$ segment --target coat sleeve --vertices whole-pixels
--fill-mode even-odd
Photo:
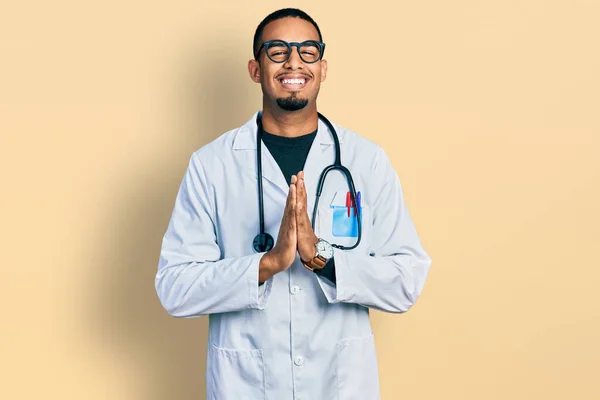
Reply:
[[[329,303],[354,303],[385,312],[400,313],[408,311],[416,301],[423,289],[431,261],[422,246],[404,201],[403,193],[399,179],[385,152],[380,147],[373,173],[378,183],[375,192],[379,194],[371,205],[372,223],[369,254],[334,249],[336,283],[334,284],[320,277],[316,277]]]
[[[178,192],[170,221],[162,242],[158,269],[155,279],[155,287],[161,303],[168,313],[176,317],[197,317],[209,314],[238,311],[246,309],[265,309],[271,289],[272,279],[267,280],[264,285],[258,286],[258,275],[260,259],[264,253],[256,253],[236,258],[221,259],[221,252],[216,236],[214,195],[202,165],[194,152]]]

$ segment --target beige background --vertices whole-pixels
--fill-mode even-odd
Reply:
[[[434,264],[422,296],[413,309],[403,316],[373,312],[383,399],[597,399],[600,362],[600,210],[600,106],[600,1],[517,1],[435,0],[356,3],[305,1],[298,5],[319,21],[328,47],[329,75],[321,90],[319,108],[328,117],[384,146],[399,174],[414,221]],[[110,0],[101,2],[55,1],[3,2],[0,7],[1,259],[0,399],[203,399],[207,319],[179,320],[169,317],[159,304],[153,286],[161,239],[172,211],[175,195],[191,153],[222,133],[245,122],[261,104],[260,88],[249,80],[246,70],[254,28],[266,14],[288,4],[277,1],[159,2]]]

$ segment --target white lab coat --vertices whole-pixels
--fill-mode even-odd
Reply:
[[[378,370],[374,339],[369,320],[369,308],[395,313],[405,312],[415,303],[423,288],[431,261],[422,246],[404,201],[401,184],[387,156],[379,146],[351,131],[335,125],[341,145],[341,162],[351,171],[357,191],[361,191],[363,212],[361,245],[352,251],[334,250],[337,285],[303,268],[298,257],[287,271],[277,274],[258,286],[258,266],[263,253],[253,251],[253,239],[259,231],[256,162],[256,113],[245,125],[222,135],[193,154],[179,190],[170,222],[163,240],[155,286],[162,305],[172,315],[178,317],[197,317],[210,314],[206,379],[208,400],[364,400],[379,399]],[[278,165],[262,142],[265,230],[276,239],[288,191],[288,185]],[[314,206],[316,185],[322,170],[334,161],[334,142],[325,124],[319,120],[318,130],[304,167],[310,219]],[[332,243],[352,245],[356,238],[332,236],[330,206],[336,194],[344,199],[348,189],[345,177],[337,170],[328,174],[320,201],[315,229],[317,235]]]

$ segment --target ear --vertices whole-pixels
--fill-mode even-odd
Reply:
[[[256,83],[260,83],[261,79],[260,72],[260,65],[257,60],[251,59],[248,63],[248,71],[251,79]]]
[[[321,82],[325,81],[327,74],[327,61],[323,59],[322,61],[321,59]]]

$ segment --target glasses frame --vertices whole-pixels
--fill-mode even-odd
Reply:
[[[291,56],[292,52],[292,47],[296,47],[299,55],[302,61],[307,64],[313,64],[323,59],[325,48],[325,43],[314,40],[308,40],[301,42],[291,42],[289,43],[283,40],[277,39],[264,42],[263,42],[256,53],[255,58],[257,60],[260,53],[263,48],[265,48],[265,52],[267,56],[272,62],[277,63],[283,63],[288,61]],[[285,60],[281,61],[276,61],[272,59],[269,55],[268,50],[270,45],[275,42],[282,43],[286,45],[288,49],[288,56]],[[320,57],[316,60],[311,62],[306,61],[302,56],[300,49],[308,43],[317,43],[320,53]]]

